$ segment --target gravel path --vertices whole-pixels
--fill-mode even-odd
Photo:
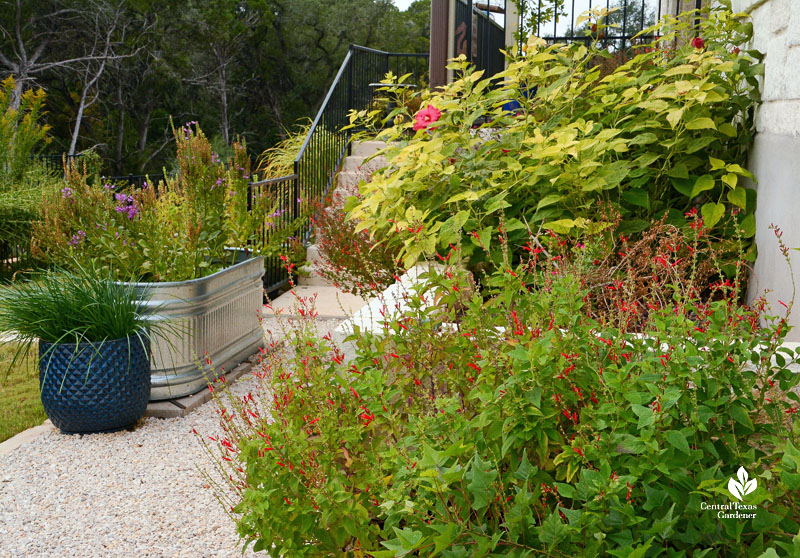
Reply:
[[[220,431],[213,401],[185,417],[174,419],[144,418],[133,432],[87,435],[64,435],[57,431],[47,432],[9,455],[0,457],[0,557],[127,557],[243,557],[234,524],[224,512],[198,470],[198,466],[210,471],[211,465],[191,430],[212,435]],[[256,378],[247,374],[230,388],[240,396],[256,388]],[[330,331],[339,321],[327,320],[318,324],[321,331]],[[273,320],[265,322],[265,328],[275,328]],[[267,556],[248,552],[243,556]]]

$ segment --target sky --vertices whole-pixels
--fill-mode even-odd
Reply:
[[[402,11],[405,11],[410,5],[414,0],[393,0],[394,4]]]

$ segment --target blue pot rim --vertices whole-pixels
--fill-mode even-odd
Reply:
[[[60,346],[95,347],[99,348],[108,344],[115,344],[129,341],[130,340],[138,340],[150,343],[150,334],[140,334],[136,333],[125,337],[114,339],[109,339],[102,341],[93,341],[77,343],[60,341],[61,342],[54,342],[41,339],[38,340],[39,346]]]

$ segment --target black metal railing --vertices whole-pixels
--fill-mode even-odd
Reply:
[[[275,252],[265,254],[265,274],[263,278],[265,294],[270,295],[288,284],[291,275],[286,263],[280,259],[281,253],[289,253],[296,238],[296,229],[299,217],[298,188],[297,176],[293,174],[288,176],[258,181],[249,184],[248,211],[260,211],[263,215],[262,224],[257,234],[259,243],[263,246],[271,246]]]
[[[31,159],[36,159],[49,171],[56,173],[63,173],[66,164],[77,160],[84,155],[80,153],[70,155],[66,153],[61,154],[39,154],[31,155]]]
[[[506,49],[505,38],[505,28],[497,23],[491,16],[491,4],[475,2],[471,0],[456,0],[455,5],[454,52],[456,56],[463,55],[479,70],[483,70],[485,77],[490,77],[503,70],[505,66],[505,58],[500,49]]]
[[[279,249],[289,250],[296,241],[306,243],[312,232],[312,216],[323,204],[332,187],[338,170],[349,149],[350,131],[342,129],[349,124],[348,114],[352,110],[362,110],[371,106],[375,87],[369,86],[381,81],[389,71],[398,76],[410,73],[416,82],[422,81],[428,70],[428,53],[391,53],[359,46],[351,45],[313,121],[308,134],[295,160],[293,175],[251,183],[251,198],[255,209],[256,196],[267,196],[275,202],[273,213],[266,218],[263,240],[277,240]],[[289,284],[291,276],[279,254],[266,254],[264,284],[265,294],[270,297]]]
[[[583,42],[588,44],[597,41],[605,48],[615,52],[623,52],[637,43],[641,44],[653,41],[659,37],[649,35],[642,35],[634,39],[641,31],[655,24],[662,16],[674,11],[674,15],[678,16],[685,11],[702,8],[704,0],[564,0],[559,17],[553,17],[548,21],[542,21],[552,8],[552,0],[540,1],[534,14],[520,13],[520,24],[524,26],[525,18],[535,17],[535,34],[550,42]],[[594,22],[584,21],[578,24],[577,20],[582,13],[597,7],[617,10],[609,14],[602,23],[605,27],[601,29],[593,28]]]

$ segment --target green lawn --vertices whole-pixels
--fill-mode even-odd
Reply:
[[[39,396],[39,386],[35,355],[39,353],[34,346],[29,358],[22,362],[18,362],[13,368],[8,369],[16,350],[17,344],[0,343],[0,442],[5,440],[28,428],[41,424],[46,418]]]

